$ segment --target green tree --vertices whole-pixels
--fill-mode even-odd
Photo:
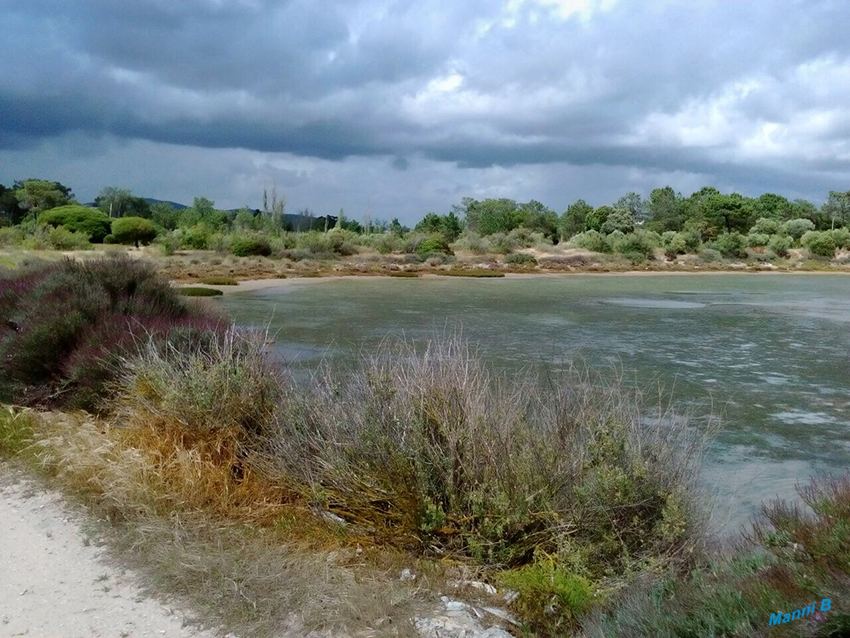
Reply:
[[[465,200],[466,223],[469,229],[482,235],[489,235],[499,232],[508,233],[521,225],[522,219],[518,204],[514,200],[504,199],[487,199],[482,201],[470,200]]]
[[[788,199],[780,195],[770,193],[766,193],[752,201],[753,211],[755,217],[782,220],[789,219],[792,211],[792,204]]]
[[[416,231],[427,233],[434,233],[441,232],[442,226],[442,220],[441,216],[432,212],[426,214],[415,226]]]
[[[613,211],[613,208],[609,206],[601,206],[588,213],[585,220],[587,229],[589,230],[600,231],[604,223]]]
[[[676,193],[670,185],[662,188],[658,188],[651,191],[648,206],[648,211],[650,220],[658,231],[677,231],[682,229],[685,221],[685,214],[686,208],[681,195]]]
[[[91,241],[99,244],[110,231],[110,219],[99,210],[75,204],[50,209],[41,213],[38,218],[38,224],[55,227],[62,227],[72,232],[82,232],[89,236]]]
[[[389,232],[394,235],[400,237],[410,230],[401,224],[397,218],[393,218],[389,225]]]
[[[151,214],[150,204],[142,198],[134,196],[130,190],[113,187],[105,187],[95,200],[95,205],[104,213],[113,218],[127,216],[135,216],[149,218]]]
[[[530,230],[541,233],[545,236],[554,240],[558,239],[558,217],[555,212],[536,200],[532,200],[527,203],[520,205],[518,211],[521,226]]]
[[[830,221],[830,226],[832,230],[837,226],[844,226],[850,224],[850,192],[830,191],[828,199],[822,209],[824,215],[828,217]]]
[[[19,206],[19,203],[15,193],[15,190],[0,184],[0,225],[6,224],[13,225],[20,222],[25,213]]]
[[[635,225],[635,220],[634,216],[630,210],[623,208],[615,208],[608,216],[606,220],[602,225],[600,231],[605,234],[609,234],[615,231],[619,231],[625,234],[631,233],[634,229]]]
[[[177,228],[179,217],[179,212],[170,204],[163,202],[158,202],[150,205],[150,219],[156,224],[168,230],[173,230]]]
[[[593,207],[586,203],[583,199],[579,199],[568,207],[560,219],[559,226],[562,239],[568,239],[573,236],[587,230],[586,220],[588,215],[594,211]]]
[[[648,202],[642,199],[639,193],[630,192],[618,200],[614,205],[614,209],[623,209],[630,212],[635,222],[642,222],[647,220],[649,211]]]
[[[752,225],[755,218],[751,200],[736,193],[731,195],[719,194],[711,194],[702,199],[700,203],[700,216],[707,224],[705,231],[707,237],[714,237],[723,232],[729,233],[736,232],[746,233]]]
[[[122,244],[133,244],[138,248],[140,244],[149,244],[156,238],[157,230],[153,222],[147,219],[139,217],[121,217],[113,220],[111,225],[112,235],[114,242]]]
[[[70,204],[73,200],[73,194],[69,188],[58,182],[32,179],[14,183],[15,196],[23,210],[37,214],[43,211]]]

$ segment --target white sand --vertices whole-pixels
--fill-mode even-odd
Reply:
[[[133,638],[151,636],[210,638],[214,635],[184,625],[184,615],[142,595],[131,573],[120,570],[106,561],[102,550],[87,541],[81,531],[83,517],[66,509],[58,495],[45,492],[25,482],[14,483],[0,475],[0,637],[55,638]]]

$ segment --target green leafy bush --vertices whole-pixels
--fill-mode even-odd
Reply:
[[[232,277],[220,276],[211,276],[203,279],[201,283],[208,285],[229,286],[234,286],[238,285],[238,281]]]
[[[630,210],[618,208],[608,215],[607,219],[601,226],[600,231],[604,234],[609,234],[617,230],[624,234],[628,234],[634,231],[634,218]]]
[[[515,266],[536,266],[538,263],[537,259],[532,255],[525,253],[515,253],[507,256],[505,259],[505,263]]]
[[[478,234],[470,231],[465,231],[453,245],[456,250],[465,250],[477,255],[482,255],[490,251],[490,245],[487,239],[483,238]]]
[[[52,209],[41,213],[38,218],[38,224],[55,227],[64,227],[67,231],[85,233],[93,243],[101,243],[106,235],[110,233],[111,225],[111,219],[101,211],[83,206],[77,205],[68,205]]]
[[[706,247],[699,251],[699,258],[701,262],[706,263],[717,263],[723,261],[721,253],[715,249]]]
[[[206,226],[200,224],[187,228],[181,228],[174,234],[179,238],[181,247],[197,250],[205,250],[209,247],[211,232]]]
[[[440,253],[445,255],[452,254],[452,252],[447,241],[441,236],[432,236],[422,241],[417,247],[415,253],[420,256],[436,253]]]
[[[781,257],[786,257],[793,245],[793,239],[788,235],[779,234],[771,236],[767,246],[770,251]]]
[[[832,236],[837,248],[844,249],[850,248],[850,228],[842,227],[831,231]]]
[[[24,239],[24,234],[20,227],[0,227],[0,247],[16,246],[21,244]]]
[[[157,236],[157,229],[153,222],[148,219],[137,217],[122,217],[112,221],[111,229],[113,238],[115,243],[126,244],[134,244],[137,248],[141,244],[146,245],[150,244]]]
[[[688,246],[686,238],[683,234],[673,231],[666,231],[661,238],[661,243],[667,257],[673,259],[677,256],[688,252]]]
[[[269,256],[272,251],[270,244],[266,239],[254,236],[242,236],[233,240],[230,247],[231,252],[236,256],[240,257],[255,256]]]
[[[782,223],[776,219],[766,218],[763,217],[758,219],[750,230],[750,234],[771,235],[779,234],[782,230]]]
[[[796,241],[797,241],[807,232],[815,229],[815,224],[809,219],[800,218],[786,221],[782,227],[782,233],[789,235]]]
[[[644,259],[652,256],[654,248],[654,242],[652,238],[648,237],[646,233],[638,231],[639,232],[630,233],[615,241],[613,248],[616,253],[627,255],[634,255]]]
[[[810,254],[821,257],[831,258],[835,256],[837,246],[833,234],[829,231],[808,231],[801,237],[801,245],[805,247]]]
[[[747,243],[749,247],[762,247],[767,246],[770,240],[770,235],[766,234],[751,232],[747,237]]]
[[[575,246],[593,252],[599,252],[601,253],[610,252],[610,247],[604,235],[594,230],[589,230],[572,237],[570,243]]]
[[[493,252],[501,254],[511,254],[516,248],[520,247],[522,242],[519,238],[501,232],[497,232],[488,236],[490,247]]]
[[[744,258],[748,255],[746,251],[747,245],[747,239],[740,233],[735,232],[719,234],[712,246],[725,257],[734,258]]]

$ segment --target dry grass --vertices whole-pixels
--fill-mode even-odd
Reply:
[[[170,430],[96,420],[86,414],[26,413],[31,423],[25,433],[26,445],[51,485],[86,505],[95,518],[109,523],[98,528],[115,557],[144,576],[152,593],[181,601],[204,624],[244,637],[301,636],[313,631],[333,635],[374,636],[413,636],[415,632],[409,620],[414,614],[432,606],[428,592],[446,580],[440,567],[416,561],[402,554],[364,546],[342,526],[323,519],[301,502],[247,470],[237,477],[231,470],[234,459],[228,442],[208,434],[188,438],[179,423]],[[415,583],[401,582],[397,576],[403,567],[411,567],[421,576]],[[25,417],[12,413],[0,423]]]

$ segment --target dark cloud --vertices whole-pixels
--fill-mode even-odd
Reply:
[[[843,29],[850,19],[850,4],[828,0],[724,2],[717,0],[516,0],[445,3],[434,0],[183,0],[0,0],[4,18],[4,55],[0,67],[0,179],[13,179],[17,154],[43,158],[47,172],[61,156],[43,149],[89,140],[146,140],[174,152],[179,145],[244,159],[243,151],[254,153],[253,169],[240,159],[231,181],[249,182],[251,169],[265,179],[273,175],[267,154],[278,154],[282,164],[336,162],[341,174],[358,165],[362,175],[340,188],[339,197],[357,197],[377,165],[415,175],[447,201],[463,190],[501,193],[505,168],[523,176],[524,184],[544,184],[557,167],[574,167],[582,175],[617,175],[622,182],[587,186],[614,196],[630,187],[628,174],[642,185],[663,177],[689,184],[697,178],[745,191],[755,188],[821,197],[827,188],[846,188],[850,177],[850,43]],[[312,182],[303,165],[293,173],[299,186]],[[137,182],[147,189],[157,179],[154,168]],[[446,186],[447,170],[466,176]],[[421,172],[424,165],[434,172],[434,181]],[[374,188],[399,188],[384,181]],[[209,183],[199,176],[198,192]],[[515,196],[525,187],[513,183]]]

